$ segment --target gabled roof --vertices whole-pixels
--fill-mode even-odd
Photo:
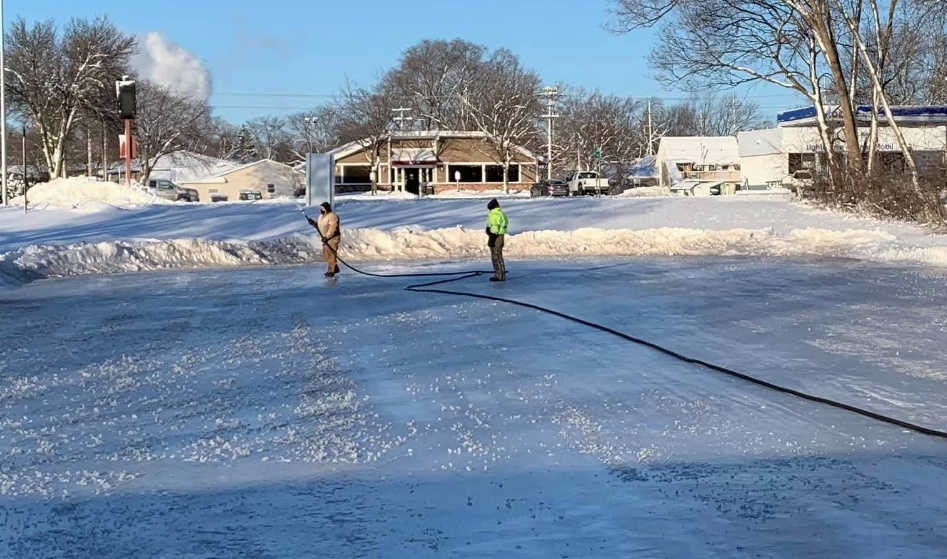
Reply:
[[[243,165],[238,165],[218,173],[194,180],[182,181],[188,183],[220,183],[224,182],[223,178],[227,175],[231,174],[266,163],[283,166],[292,171],[293,167],[284,163],[268,159],[263,159]]]
[[[209,176],[213,176],[230,169],[237,167],[238,163],[184,150],[179,150],[163,156],[157,159],[151,158],[152,171],[152,177],[166,179],[178,182],[193,182]],[[110,174],[124,172],[124,161],[119,161],[108,168]],[[141,171],[140,161],[136,158],[132,163],[131,168],[133,172]]]
[[[664,160],[702,164],[738,164],[740,160],[737,139],[731,135],[722,137],[665,137],[660,139],[659,153]]]
[[[392,132],[388,135],[392,140],[407,139],[422,139],[449,138],[483,139],[489,137],[489,134],[479,131],[453,131],[429,130],[427,131],[398,131]],[[363,150],[363,144],[367,140],[356,140],[343,145],[329,151],[336,159],[342,159]],[[533,159],[538,158],[533,152],[526,148],[518,145],[516,149],[524,155]]]

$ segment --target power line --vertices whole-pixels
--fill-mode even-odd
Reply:
[[[217,109],[227,109],[250,110],[281,110],[304,111],[312,110],[315,107],[309,106],[304,107],[288,106],[275,106],[253,105],[229,105],[211,104],[211,106]]]
[[[214,96],[241,97],[276,97],[299,98],[338,98],[339,94],[308,94],[286,93],[247,92],[214,92]]]
[[[335,99],[341,96],[337,94],[304,93],[268,92],[216,92],[212,95],[219,97],[247,97],[312,98]],[[643,94],[641,95],[628,95],[627,97],[638,99],[657,99],[669,101],[685,101],[693,99],[695,96],[666,95],[656,94]],[[786,92],[788,93],[744,95],[734,94],[738,97],[744,99],[765,99],[802,97],[801,94],[793,92]]]

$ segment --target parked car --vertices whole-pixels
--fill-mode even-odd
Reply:
[[[605,178],[601,178],[597,172],[593,171],[581,171],[571,175],[567,180],[568,184],[569,194],[575,196],[586,194],[608,194],[610,189],[609,181]]]
[[[227,202],[228,200],[228,196],[223,194],[216,194],[216,193],[210,195],[210,200],[212,203],[223,202]]]
[[[259,190],[241,189],[239,195],[239,199],[243,201],[262,200],[262,194]]]
[[[554,196],[554,197],[565,196],[569,196],[569,188],[567,183],[562,180],[553,179],[534,184],[531,188],[530,193],[531,197]]]
[[[161,179],[149,179],[147,186],[149,189],[153,190],[156,195],[167,200],[174,201],[178,201],[199,202],[199,194],[197,190],[188,188],[182,188],[170,181]]]
[[[178,187],[179,191],[184,194],[181,198],[189,202],[200,202],[199,192],[195,189],[190,188]]]

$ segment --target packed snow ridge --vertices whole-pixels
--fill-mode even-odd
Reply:
[[[29,189],[26,197],[31,205],[42,204],[68,208],[99,209],[104,205],[119,207],[139,206],[149,204],[172,203],[158,197],[139,185],[128,186],[121,184],[82,177],[75,177],[64,179],[56,179],[46,183],[37,184]],[[12,200],[12,205],[21,207],[25,200],[20,196]]]
[[[883,231],[800,229],[781,235],[770,229],[740,229],[713,230],[678,228],[661,228],[645,230],[585,228],[572,231],[531,231],[509,236],[506,254],[515,258],[583,257],[708,256],[836,257],[875,261],[947,266],[947,246],[920,247],[903,244],[895,235]],[[321,260],[321,245],[317,237],[310,235],[295,235],[270,241],[232,242],[190,239],[114,241],[26,247],[0,255],[0,282],[17,283],[52,277],[146,271],[163,269],[313,263]],[[429,230],[408,228],[391,231],[375,229],[355,229],[346,231],[341,251],[344,258],[353,261],[472,259],[488,257],[482,231],[459,227]]]

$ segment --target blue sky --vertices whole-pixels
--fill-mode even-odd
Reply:
[[[61,22],[72,16],[88,17],[107,13],[125,32],[141,34],[155,30],[200,58],[211,73],[215,92],[211,100],[219,113],[235,123],[265,113],[286,113],[275,107],[308,108],[328,100],[317,95],[335,94],[346,77],[366,85],[381,71],[393,65],[405,48],[425,38],[462,38],[495,48],[506,47],[518,54],[526,65],[539,71],[548,83],[561,81],[619,95],[681,97],[682,93],[665,90],[651,78],[646,59],[655,33],[643,30],[617,37],[602,28],[609,18],[607,0],[357,0],[352,1],[168,0],[134,3],[127,0],[4,0],[6,19],[21,16],[29,20],[54,17]],[[798,103],[782,89],[758,87],[741,93],[754,97],[768,116]],[[314,97],[289,96],[303,93]]]

